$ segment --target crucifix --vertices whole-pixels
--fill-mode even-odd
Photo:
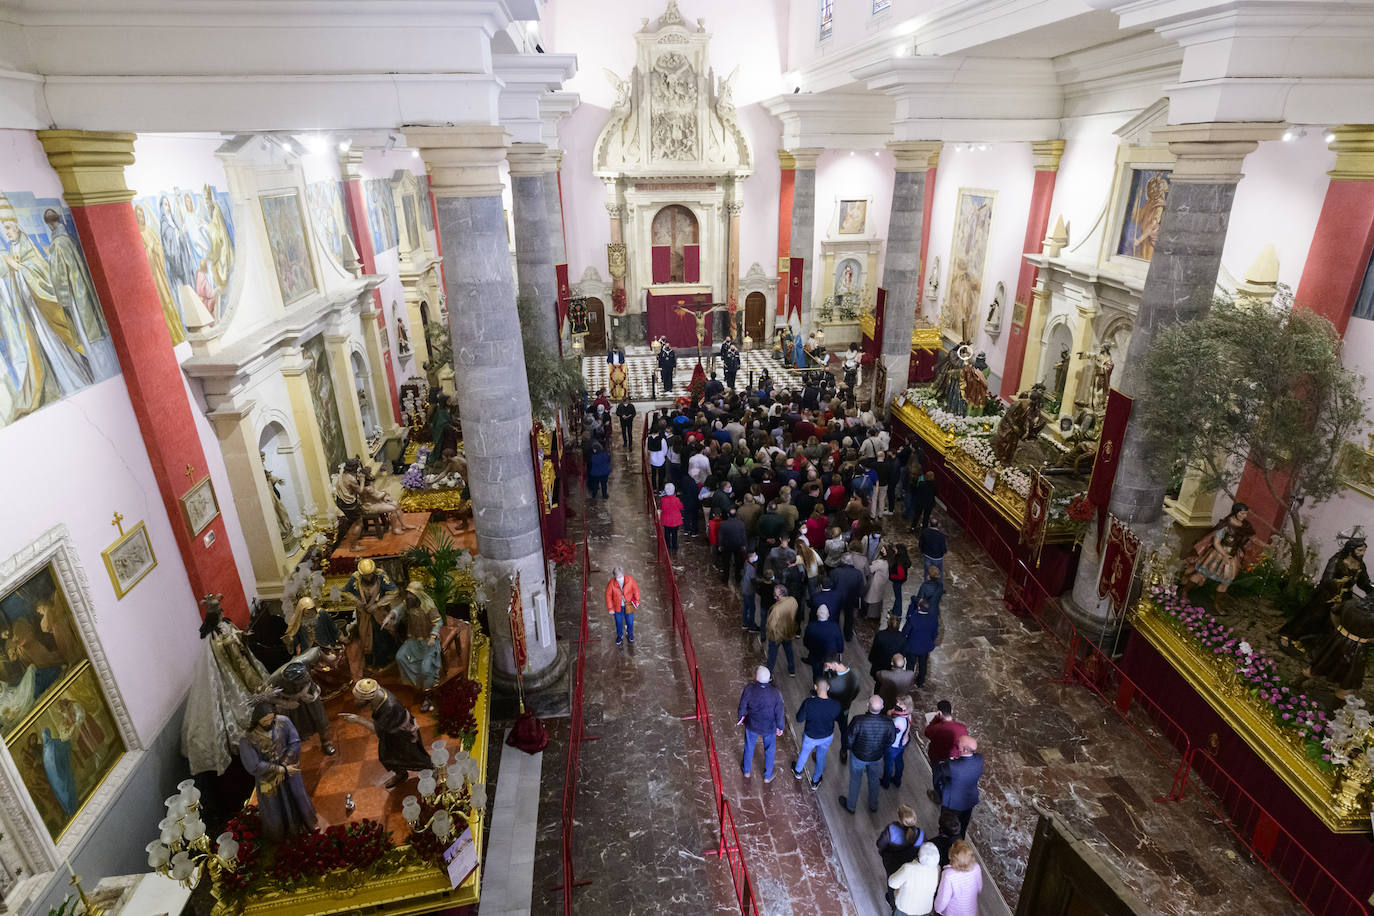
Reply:
[[[121,537],[123,536],[122,521],[124,517],[117,510],[113,517],[112,525],[116,527]]]
[[[702,311],[698,311],[685,307],[677,307],[674,312],[680,317],[690,316],[694,317],[696,326],[697,352],[698,363],[701,364],[702,352],[706,330],[706,318],[714,312],[725,310],[729,308],[724,304],[718,304]]]
[[[193,481],[195,474],[195,469],[194,464],[188,463],[185,468],[185,475],[188,481]]]

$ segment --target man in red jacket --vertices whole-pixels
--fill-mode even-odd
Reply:
[[[621,645],[624,637],[628,637],[629,643],[634,644],[634,613],[640,605],[641,599],[640,589],[636,581],[625,573],[622,567],[617,566],[613,570],[613,575],[606,588],[605,597],[608,612],[614,616],[617,634],[616,645]]]
[[[933,785],[935,776],[939,771],[939,764],[946,762],[956,755],[956,749],[959,739],[968,735],[968,729],[964,724],[955,720],[952,713],[952,706],[948,700],[941,700],[937,705],[937,712],[926,727],[924,734],[928,741],[928,757],[932,770]],[[928,795],[937,804],[940,800],[935,791],[929,791]]]

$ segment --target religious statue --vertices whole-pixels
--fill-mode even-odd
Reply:
[[[697,360],[700,365],[702,350],[707,332],[706,325],[707,318],[715,312],[728,310],[726,305],[716,305],[704,310],[699,311],[681,307],[674,310],[679,317],[693,316],[695,323],[695,332],[697,343]]]
[[[350,523],[348,534],[351,552],[360,551],[359,543],[363,517],[367,515],[384,515],[390,525],[391,534],[398,535],[415,528],[406,524],[398,505],[392,498],[374,486],[360,459],[351,458],[339,473],[335,489],[336,504]]]
[[[300,739],[290,719],[276,714],[271,703],[262,700],[252,707],[252,727],[239,741],[239,754],[244,768],[255,778],[258,804],[264,838],[273,843],[279,843],[295,835],[310,832],[316,825],[317,815],[304,785],[300,769]]]
[[[964,369],[969,366],[972,355],[971,346],[966,342],[962,342],[950,352],[942,370],[937,376],[935,386],[937,397],[943,398],[946,411],[956,416],[967,416],[968,406],[964,398],[962,379]]]
[[[1090,406],[1096,409],[1101,409],[1105,408],[1108,398],[1114,366],[1111,356],[1111,349],[1109,345],[1104,345],[1096,358],[1090,401]]]
[[[306,663],[296,659],[272,674],[267,683],[268,697],[277,712],[285,715],[291,722],[297,733],[298,739],[303,741],[314,735],[319,735],[322,753],[330,757],[337,751],[328,738],[328,720],[319,686],[313,679]]]
[[[1317,676],[1326,677],[1337,684],[1336,697],[1344,698],[1362,687],[1370,645],[1374,643],[1374,595],[1367,594],[1360,598],[1349,597],[1340,607],[1338,620],[1332,633],[1325,638],[1314,651],[1311,665],[1304,673],[1305,677]]]
[[[297,601],[283,639],[284,643],[295,659],[306,663],[315,682],[331,697],[353,682],[354,677],[361,675],[362,671],[352,672],[347,659],[343,639],[331,614],[318,608],[314,599],[307,595]]]
[[[999,281],[996,288],[994,297],[988,307],[983,330],[994,336],[1000,333],[1002,321],[1003,303],[1005,296],[1005,286]]]
[[[1065,395],[1065,391],[1069,366],[1071,359],[1069,347],[1065,346],[1061,348],[1061,355],[1059,361],[1054,364],[1054,373],[1055,397],[1062,405]]]
[[[394,659],[397,647],[396,641],[385,628],[398,596],[398,589],[384,570],[378,569],[374,561],[366,558],[361,560],[341,591],[354,602],[354,620],[350,626],[356,632],[357,640],[356,645],[367,665],[378,669],[386,667]],[[362,664],[354,664],[354,670],[361,670]]]
[[[1083,474],[1085,463],[1089,472],[1095,460],[1098,446],[1096,426],[1098,421],[1095,413],[1083,409],[1074,420],[1066,417],[1060,419],[1060,431],[1068,450],[1057,459],[1054,466],[1044,468],[1042,472],[1047,475],[1056,474]]]
[[[611,399],[618,402],[628,397],[628,374],[624,349],[620,346],[613,346],[607,354],[608,372],[608,381]]]
[[[383,766],[393,773],[384,786],[389,789],[397,787],[408,778],[409,772],[431,769],[433,765],[422,741],[419,728],[413,716],[387,691],[371,678],[365,678],[354,684],[353,693],[358,709],[368,708],[371,713],[371,722],[355,714],[345,713],[341,716],[347,721],[364,727],[375,733],[378,739],[378,757]]]
[[[1239,571],[1244,552],[1256,531],[1248,520],[1249,507],[1244,502],[1235,502],[1230,513],[1199,539],[1184,569],[1183,590],[1185,597],[1190,590],[1208,580],[1217,582],[1217,593],[1224,593]]]
[[[200,628],[202,652],[189,692],[182,727],[182,753],[188,758],[191,773],[213,771],[222,775],[232,762],[230,747],[236,747],[250,723],[248,716],[252,697],[263,690],[268,672],[246,648],[241,633],[233,623],[223,618],[219,595],[206,595],[201,602],[205,609],[205,619]]]
[[[421,712],[431,711],[430,690],[437,684],[442,665],[441,650],[438,638],[441,625],[441,617],[432,599],[421,583],[412,580],[407,587],[403,602],[393,610],[389,626],[394,631],[399,629],[404,640],[396,655],[396,663],[401,679],[422,692]]]
[[[298,543],[290,517],[281,497],[280,487],[285,481],[272,473],[265,463],[265,452],[260,452],[260,457],[264,463],[263,467],[269,488],[273,495],[275,513],[282,545],[287,554],[294,553]]]
[[[985,374],[975,364],[963,366],[960,372],[959,384],[961,389],[960,396],[967,406],[967,414],[974,416],[982,416],[987,403],[990,398],[990,392]],[[981,352],[978,357],[983,358]],[[984,357],[984,367],[986,362]]]
[[[1037,439],[1044,426],[1043,405],[1044,386],[1038,383],[1028,392],[1021,392],[1014,403],[1003,413],[991,438],[991,447],[998,464],[1004,466],[1013,466],[1020,441]]]
[[[1374,593],[1364,559],[1367,547],[1361,528],[1356,528],[1326,564],[1317,588],[1305,606],[1279,630],[1279,642],[1286,648],[1293,648],[1299,642],[1326,636],[1332,631],[1335,620],[1346,601],[1353,597],[1353,589],[1358,587],[1366,595]]]

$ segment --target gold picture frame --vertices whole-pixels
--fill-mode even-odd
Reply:
[[[211,479],[208,475],[188,489],[179,499],[184,519],[192,536],[197,537],[218,517],[220,512]]]
[[[115,541],[112,545],[102,552],[102,557],[109,576],[116,593],[117,599],[121,599],[156,567],[157,560],[144,522],[139,522]]]

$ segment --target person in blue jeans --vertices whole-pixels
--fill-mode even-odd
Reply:
[[[804,723],[803,743],[793,771],[794,778],[800,780],[804,774],[804,769],[810,755],[815,751],[815,762],[811,784],[813,790],[817,789],[823,778],[828,750],[834,738],[835,725],[843,710],[839,701],[829,698],[829,681],[822,677],[815,680],[813,695],[803,701],[796,715],[796,721]]]
[[[611,471],[611,457],[609,451],[599,442],[595,442],[588,462],[587,476],[589,495],[595,499],[599,487],[602,498],[608,498],[607,484]]]
[[[867,713],[851,720],[848,732],[850,778],[848,796],[840,796],[840,802],[850,814],[855,813],[864,778],[867,775],[870,812],[876,812],[878,808],[879,778],[887,747],[891,745],[896,736],[896,727],[891,718],[883,714],[883,699],[875,694],[869,700]]]
[[[914,706],[913,698],[907,693],[898,697],[890,714],[897,729],[897,733],[893,741],[887,748],[885,752],[882,777],[879,782],[883,789],[890,786],[900,787],[904,770],[904,753],[910,740],[911,712]]]
[[[780,692],[771,682],[771,673],[767,667],[759,666],[756,670],[755,681],[744,688],[740,700],[738,714],[738,724],[743,725],[745,730],[745,744],[741,770],[746,779],[750,777],[756,744],[761,740],[764,748],[764,782],[771,782],[774,775],[773,771],[777,737],[782,735],[785,723],[782,697]]]

